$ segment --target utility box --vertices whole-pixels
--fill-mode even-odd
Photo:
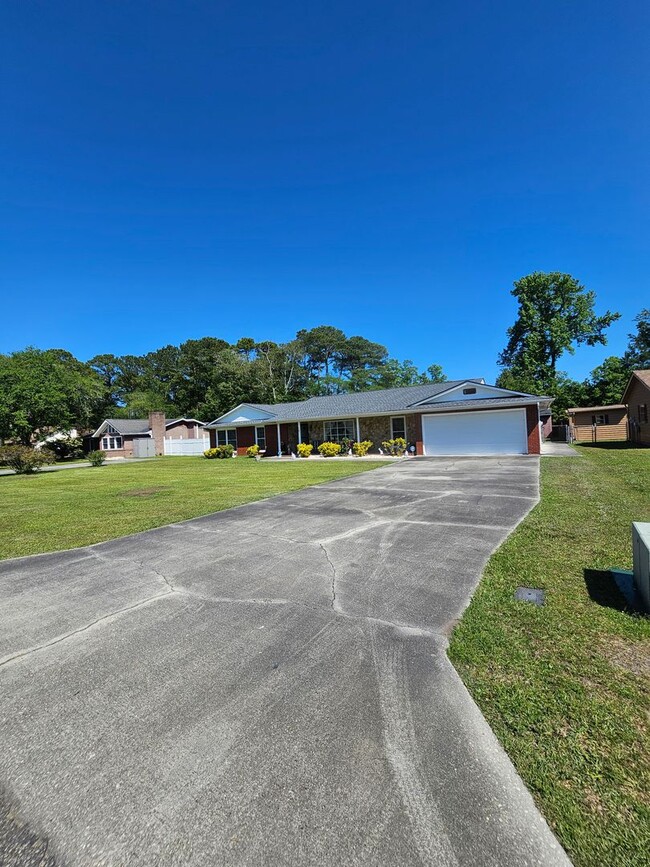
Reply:
[[[650,613],[650,523],[634,522],[632,526],[633,558],[633,570],[634,582],[645,611]]]

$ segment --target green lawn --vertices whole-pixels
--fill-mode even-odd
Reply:
[[[578,447],[581,459],[542,458],[542,501],[491,559],[475,597],[453,635],[450,650],[451,659],[575,864],[595,867],[648,865],[650,848],[650,619],[624,611],[624,602],[605,574],[610,567],[631,568],[631,520],[650,521],[650,451],[621,446],[615,447]],[[544,608],[512,600],[517,585],[545,588],[547,595]]]
[[[26,476],[0,476],[0,559],[82,546],[202,515],[312,485],[355,474],[386,465],[375,461],[330,460],[326,461],[258,462],[245,458],[206,461],[203,457],[168,457],[140,463],[108,465],[98,468],[65,469]]]

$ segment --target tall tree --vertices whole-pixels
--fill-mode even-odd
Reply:
[[[607,343],[605,331],[621,315],[608,311],[599,317],[595,312],[595,292],[587,289],[570,275],[558,272],[535,272],[515,282],[511,294],[518,300],[518,314],[514,325],[508,329],[508,344],[499,357],[498,362],[503,368],[511,368],[521,376],[531,376],[536,383],[552,383],[556,373],[557,362],[565,352],[574,353],[576,345],[586,344],[590,346]]]
[[[80,361],[67,351],[58,349],[42,350],[30,347],[22,351],[0,356],[0,438],[16,438],[28,445],[35,435],[48,433],[52,430],[86,429],[96,423],[106,401],[106,387],[99,374],[88,365]]]
[[[630,370],[635,370],[650,369],[650,309],[644,308],[635,318],[637,328],[636,333],[629,335],[629,343],[624,358],[626,364]]]

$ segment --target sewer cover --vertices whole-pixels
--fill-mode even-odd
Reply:
[[[517,601],[529,602],[539,606],[545,605],[545,593],[543,590],[524,587],[518,587],[515,592],[514,597]]]

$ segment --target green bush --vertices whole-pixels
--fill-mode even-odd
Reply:
[[[357,456],[366,456],[369,450],[373,445],[372,441],[355,442],[352,447],[353,453]]]
[[[348,454],[352,449],[353,444],[353,440],[348,438],[342,438],[340,445],[340,454]]]
[[[92,466],[99,466],[103,465],[106,459],[106,452],[102,450],[95,450],[88,453],[86,457]]]
[[[234,453],[234,447],[230,444],[219,446],[206,450],[203,454],[206,459],[221,459],[232,458]]]
[[[318,446],[318,450],[322,457],[331,457],[339,455],[341,452],[341,445],[337,443],[329,442],[325,442]]]
[[[256,444],[254,444],[247,448],[246,453],[248,457],[253,458],[257,457],[260,451],[260,447]]]
[[[48,450],[37,450],[27,446],[19,445],[13,445],[0,448],[0,464],[4,465],[12,469],[18,474],[27,474],[37,472],[42,466],[54,464],[55,460],[54,455]]]
[[[80,437],[67,436],[62,438],[45,442],[42,447],[53,453],[58,460],[63,460],[83,457],[83,443]]]
[[[382,442],[382,446],[390,455],[397,456],[402,456],[406,450],[407,444],[405,438],[397,438]]]
[[[313,445],[305,443],[298,443],[297,448],[298,454],[300,458],[308,458],[311,454],[313,450]]]

